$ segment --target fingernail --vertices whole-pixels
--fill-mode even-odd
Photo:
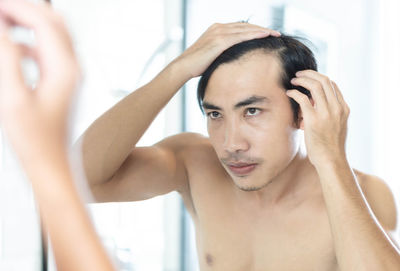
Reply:
[[[281,33],[278,31],[274,30],[273,33],[278,36],[281,36]]]
[[[264,31],[262,31],[257,34],[256,35],[257,38],[263,38],[267,36],[268,36],[269,33]]]

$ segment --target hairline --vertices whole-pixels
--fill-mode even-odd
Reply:
[[[224,65],[226,65],[245,60],[253,55],[260,53],[273,56],[278,62],[279,67],[280,71],[279,72],[278,83],[281,87],[285,88],[283,83],[284,77],[286,74],[283,66],[283,62],[280,53],[286,49],[286,48],[282,47],[275,50],[270,49],[266,48],[256,48],[246,52],[244,54],[237,58],[227,62],[220,63],[212,72],[209,77],[207,81],[207,84],[204,89],[203,96],[201,100],[202,103],[204,100],[205,95],[211,79],[216,70],[220,67]],[[204,114],[203,106],[200,107]]]

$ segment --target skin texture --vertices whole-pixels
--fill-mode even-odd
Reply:
[[[199,74],[225,49],[249,36],[254,26],[237,23],[212,25],[198,41],[157,75],[151,82],[129,95],[95,121],[82,136],[77,147],[81,148],[86,174],[94,196],[100,202],[143,200],[173,191],[179,191],[195,225],[200,270],[397,270],[400,265],[400,253],[390,238],[390,234],[397,230],[397,213],[392,193],[381,179],[351,169],[347,161],[345,147],[349,109],[335,83],[325,76],[314,71],[300,71],[292,83],[311,90],[312,100],[294,90],[286,92],[278,83],[280,64],[274,56],[257,52],[250,53],[236,61],[219,66],[211,77],[205,96],[209,138],[190,133],[177,134],[149,147],[135,147],[136,143],[161,109],[186,81]],[[289,96],[300,104],[300,123],[295,126],[289,103]],[[237,174],[230,167],[239,163],[257,164],[251,172]],[[303,130],[306,149],[300,147],[303,140]]]
[[[283,88],[279,85],[281,69],[280,62],[273,56],[261,52],[253,54],[231,64],[226,64],[219,67],[211,77],[204,99],[204,103],[216,105],[222,110],[205,109],[205,113],[208,117],[208,130],[210,141],[223,165],[237,186],[244,190],[257,190],[274,181],[278,176],[289,164],[299,150],[301,135],[298,128],[294,126],[293,116],[288,99]],[[250,175],[234,174],[229,169],[229,165],[237,162],[258,163],[255,170]],[[240,107],[234,107],[240,102],[246,100],[251,97],[257,97],[264,100]],[[256,72],[259,68],[263,72]]]

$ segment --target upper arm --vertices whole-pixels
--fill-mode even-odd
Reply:
[[[132,201],[148,199],[155,196],[165,194],[174,191],[185,193],[188,189],[188,183],[184,158],[183,154],[186,146],[193,143],[197,138],[194,134],[180,134],[165,139],[151,147],[136,147],[109,181],[92,187],[92,191],[96,200],[101,202],[118,201]]]
[[[365,176],[361,177],[360,185],[365,196],[374,214],[379,222],[393,242],[399,247],[399,237],[395,235],[400,234],[398,224],[398,212],[396,206],[396,200],[390,188],[384,181],[377,177],[368,175],[363,175]]]

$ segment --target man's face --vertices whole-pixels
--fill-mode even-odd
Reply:
[[[227,64],[223,64],[216,69],[210,78],[203,101],[203,105],[207,118],[208,131],[211,142],[223,166],[232,178],[235,184],[242,190],[251,191],[259,190],[268,184],[286,168],[293,159],[299,148],[299,129],[297,129],[293,119],[293,114],[288,97],[280,84],[281,64],[275,56],[261,52],[250,52],[238,60]]]

